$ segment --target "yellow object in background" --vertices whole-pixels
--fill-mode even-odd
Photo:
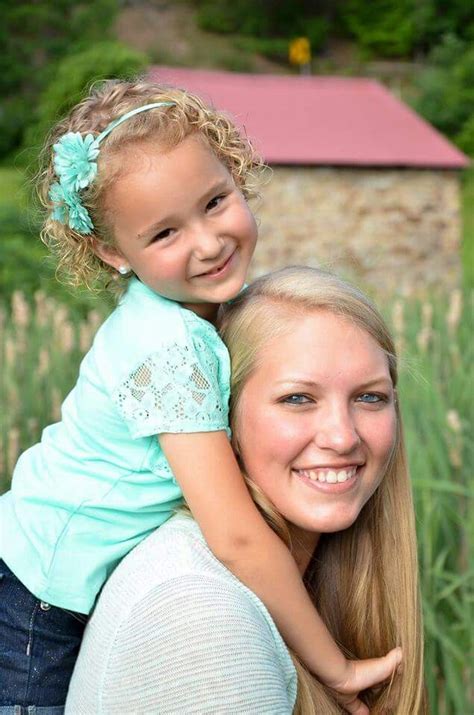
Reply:
[[[300,37],[291,41],[289,47],[289,60],[292,65],[304,65],[309,64],[311,57],[311,51],[309,39],[305,37]]]

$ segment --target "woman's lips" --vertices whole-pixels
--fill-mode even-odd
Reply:
[[[292,469],[294,474],[310,486],[324,492],[331,493],[339,493],[347,491],[356,483],[360,470],[363,465],[351,465],[346,467],[336,468]]]

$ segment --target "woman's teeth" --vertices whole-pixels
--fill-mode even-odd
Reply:
[[[337,470],[330,470],[328,469],[324,470],[320,469],[302,470],[295,470],[299,474],[310,479],[310,480],[315,481],[331,483],[341,483],[346,481],[354,476],[357,470],[357,466],[353,466],[345,469]]]

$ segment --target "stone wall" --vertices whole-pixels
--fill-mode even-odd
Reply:
[[[455,171],[372,168],[358,168],[274,167],[272,176],[262,190],[262,201],[253,208],[261,221],[260,236],[250,278],[289,264],[322,265],[336,271],[363,286],[372,287],[377,294],[423,294],[429,289],[451,289],[460,282],[460,219],[459,176]]]

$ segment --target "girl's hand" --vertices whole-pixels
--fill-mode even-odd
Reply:
[[[398,647],[393,649],[384,657],[362,660],[347,660],[346,673],[345,678],[337,683],[327,683],[335,692],[335,698],[351,715],[369,715],[369,709],[358,697],[359,692],[382,683],[392,677],[398,669],[402,660],[402,649]]]

